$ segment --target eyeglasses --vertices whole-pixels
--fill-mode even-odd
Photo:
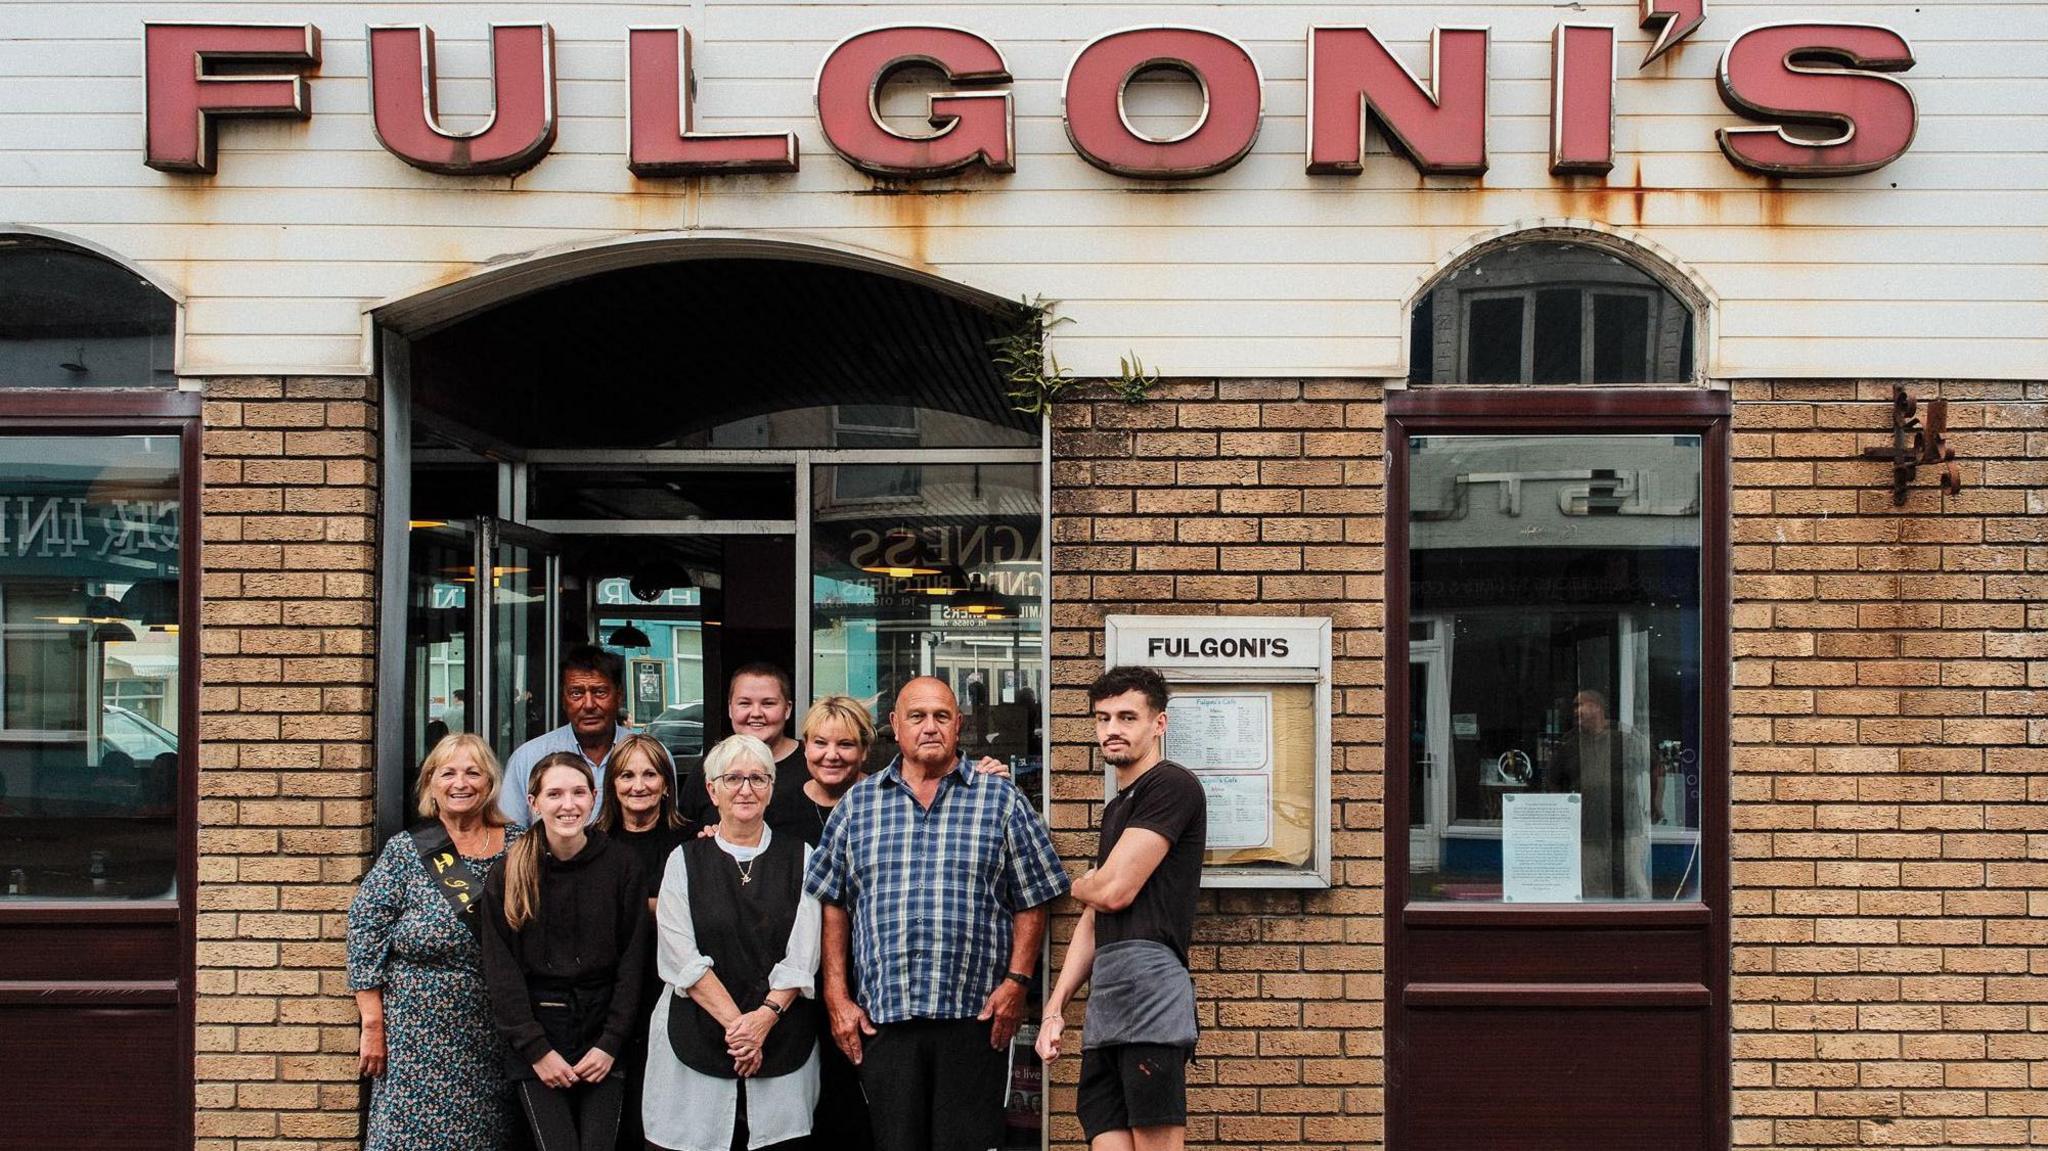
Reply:
[[[734,792],[748,787],[757,791],[768,789],[773,780],[768,776],[760,774],[726,774],[718,777],[718,782]]]

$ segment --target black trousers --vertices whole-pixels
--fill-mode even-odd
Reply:
[[[821,1037],[819,1045],[820,1095],[814,1117],[813,1134],[821,1151],[872,1151],[872,1123],[859,1078],[859,1071],[840,1051],[828,1032]]]
[[[519,1097],[532,1134],[535,1151],[616,1151],[625,1080],[615,1073],[596,1085],[579,1083],[565,1089],[550,1088],[536,1080],[521,1080],[518,1084]]]
[[[1004,1126],[1006,1051],[991,1047],[989,1022],[970,1020],[916,1020],[879,1026],[877,1035],[864,1038],[860,1078],[868,1101],[877,1149],[928,1149],[932,1151],[987,1151],[1001,1144]]]

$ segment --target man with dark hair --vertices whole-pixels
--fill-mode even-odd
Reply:
[[[525,826],[533,821],[526,796],[529,773],[542,758],[557,751],[580,754],[600,781],[613,747],[631,733],[617,722],[624,702],[624,658],[593,644],[573,646],[562,660],[560,676],[562,709],[569,722],[522,744],[507,760],[499,805],[506,818]],[[594,822],[606,798],[600,787],[592,804],[590,819]]]
[[[1195,1049],[1197,1021],[1188,958],[1206,841],[1206,795],[1199,781],[1183,767],[1163,757],[1168,687],[1151,667],[1117,667],[1098,678],[1089,689],[1098,746],[1117,777],[1117,794],[1104,808],[1096,865],[1074,882],[1071,894],[1084,906],[1041,1023],[1036,1049],[1049,1063],[1063,1051],[1064,1006],[1092,976],[1095,989],[1087,1004],[1078,1095],[1079,1119],[1092,1146],[1143,1151],[1177,1151],[1184,1146],[1187,1114],[1185,1068]]]
[[[775,757],[775,783],[765,818],[771,828],[809,826],[815,829],[818,816],[802,789],[809,776],[799,743],[787,730],[794,710],[793,685],[789,672],[774,664],[757,660],[741,665],[730,677],[727,695],[727,716],[731,734],[750,735],[768,746]],[[685,817],[706,825],[717,823],[718,816],[708,794],[701,766],[690,771],[678,791],[678,808]]]
[[[1651,893],[1649,873],[1650,759],[1648,740],[1631,728],[1614,724],[1607,694],[1597,689],[1582,689],[1573,696],[1574,728],[1565,734],[1551,772],[1550,791],[1581,794],[1581,843],[1582,897],[1586,899],[1647,899]]]
[[[897,696],[890,720],[902,753],[887,768],[854,786],[835,808],[806,867],[805,890],[824,903],[821,984],[835,1042],[857,1068],[869,1103],[875,1146],[884,1151],[986,1151],[1002,1141],[1007,1052],[1023,1015],[1046,924],[1046,904],[1067,889],[1067,876],[1033,803],[1005,777],[974,771],[959,751],[960,708],[946,682],[927,676],[910,680]]]

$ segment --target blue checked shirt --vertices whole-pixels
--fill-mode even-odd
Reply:
[[[853,959],[858,978],[857,999],[877,1025],[913,1019],[972,1019],[1007,972],[1013,935],[1012,914],[1046,903],[1067,891],[1069,882],[1044,824],[1026,796],[1007,779],[974,773],[964,760],[941,781],[930,810],[920,807],[895,763],[851,789],[829,818],[806,871],[805,890],[819,899],[846,907],[851,914]]]

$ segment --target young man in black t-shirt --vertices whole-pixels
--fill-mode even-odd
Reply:
[[[1061,1054],[1065,1006],[1084,982],[1094,981],[1084,1032],[1078,1114],[1093,1151],[1177,1151],[1184,1146],[1187,1114],[1185,1072],[1196,1042],[1194,991],[1187,964],[1206,839],[1206,795],[1198,780],[1183,767],[1163,758],[1168,689],[1158,672],[1146,667],[1116,667],[1094,681],[1089,690],[1099,749],[1117,775],[1117,794],[1104,809],[1096,865],[1073,883],[1072,895],[1085,906],[1042,1021],[1036,1050],[1049,1062]]]

